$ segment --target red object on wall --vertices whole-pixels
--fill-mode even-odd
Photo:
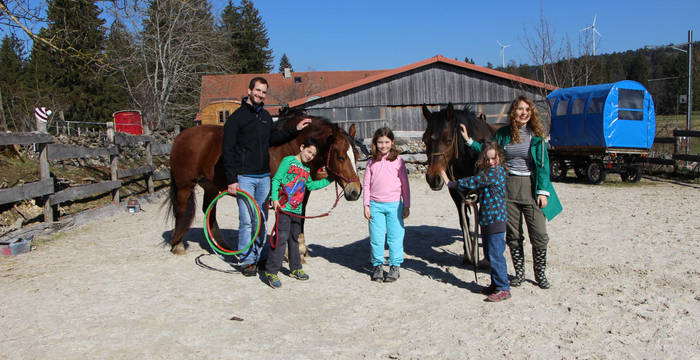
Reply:
[[[141,115],[140,111],[134,110],[128,110],[126,111],[118,111],[113,114],[114,123],[116,132],[122,132],[131,134],[136,135],[143,135],[143,128]]]

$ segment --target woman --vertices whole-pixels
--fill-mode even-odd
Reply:
[[[508,173],[506,184],[507,216],[506,241],[509,247],[515,272],[515,278],[510,282],[510,286],[520,286],[524,279],[524,258],[523,243],[524,239],[522,222],[523,216],[527,226],[533,254],[533,267],[536,282],[540,288],[546,289],[551,286],[545,276],[548,238],[545,219],[550,220],[562,211],[562,207],[550,180],[548,153],[544,139],[545,133],[534,102],[525,96],[520,96],[512,102],[508,113],[510,124],[499,129],[494,136],[494,140],[504,148]],[[468,145],[477,151],[481,151],[482,144],[471,139],[463,126],[462,133]]]

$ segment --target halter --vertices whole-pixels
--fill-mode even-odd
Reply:
[[[435,152],[430,154],[431,159],[436,156],[441,156],[445,161],[448,177],[453,181],[455,180],[453,168],[450,164],[449,166],[446,154],[447,150],[442,152]],[[459,135],[457,131],[453,131],[452,139],[449,146],[450,150],[454,153],[453,155],[454,159],[459,159],[459,151],[458,146],[455,146],[458,140]]]

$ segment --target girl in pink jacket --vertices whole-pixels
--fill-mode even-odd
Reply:
[[[371,250],[371,260],[373,268],[371,281],[386,282],[393,282],[399,278],[399,269],[403,259],[403,241],[405,232],[403,219],[409,216],[410,200],[410,192],[406,168],[395,147],[393,132],[386,126],[375,131],[372,141],[372,158],[368,161],[364,177],[363,191],[364,197],[364,216],[369,222],[369,226]],[[389,248],[389,271],[385,278],[383,269],[385,242]]]

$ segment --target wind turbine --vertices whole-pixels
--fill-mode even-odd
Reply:
[[[597,13],[594,15],[594,19],[592,25],[589,26],[579,30],[581,31],[592,30],[593,32],[593,56],[597,55],[596,54],[596,34],[597,34],[601,37],[603,36],[597,29],[596,27]]]
[[[508,44],[510,45],[505,45],[501,44],[497,39],[497,44],[501,47],[500,54],[501,52],[502,62],[502,68],[505,68],[504,55],[504,49],[512,45]]]

